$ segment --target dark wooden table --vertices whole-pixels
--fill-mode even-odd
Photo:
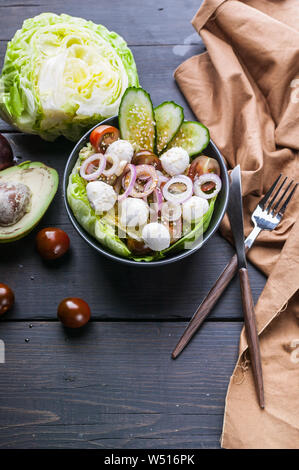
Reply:
[[[32,234],[13,244],[0,246],[0,280],[10,285],[16,293],[16,306],[0,321],[0,337],[6,346],[6,364],[0,364],[0,448],[214,448],[219,447],[227,385],[237,356],[239,334],[242,326],[239,284],[235,279],[200,332],[180,358],[172,362],[170,353],[195,309],[209,289],[233,252],[229,244],[217,234],[197,253],[178,263],[159,268],[133,268],[114,263],[95,253],[77,234],[68,219],[64,206],[61,186],[48,212]],[[90,0],[82,2],[75,0],[33,0],[0,0],[0,54],[3,61],[7,42],[25,19],[45,11],[62,12],[90,19],[120,33],[132,48],[139,72],[141,85],[150,92],[155,105],[166,99],[172,99],[184,106],[186,118],[193,115],[173,80],[173,71],[184,59],[202,51],[204,47],[189,22],[200,4],[199,0],[160,0],[156,2]],[[62,178],[65,162],[73,144],[61,138],[54,143],[45,142],[38,137],[15,132],[6,124],[0,121],[0,129],[9,139],[21,160],[38,160],[55,167]],[[37,230],[46,226],[57,226],[65,229],[71,238],[72,250],[64,260],[51,266],[41,260],[35,251],[34,242]],[[56,319],[56,307],[62,298],[75,295],[84,298],[92,308],[92,322],[82,331],[67,332]],[[249,269],[254,298],[258,298],[265,281],[265,277],[250,265]]]

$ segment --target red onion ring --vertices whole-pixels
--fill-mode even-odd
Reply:
[[[151,178],[147,178],[148,180],[144,186],[143,188],[145,192],[149,189],[152,183]],[[148,196],[143,196],[142,198],[147,204],[147,200]],[[134,185],[138,187],[137,188],[141,186],[141,185],[136,184]],[[141,179],[140,177],[139,179]]]
[[[127,172],[127,170],[123,176],[122,175],[121,184],[122,188],[125,190],[127,189],[126,180]],[[135,188],[139,190],[139,192],[143,192],[144,186],[143,186],[135,181],[135,185],[134,183]],[[143,200],[144,198],[146,203],[147,201],[147,197],[143,197]]]
[[[151,221],[157,221],[159,214],[160,214],[163,202],[163,195],[161,189],[158,187],[156,187],[153,192],[153,200],[154,202],[150,204]],[[142,198],[147,204],[147,196]]]
[[[84,178],[85,180],[90,181],[96,180],[101,174],[105,168],[106,166],[106,158],[103,154],[97,153],[96,153],[87,158],[82,164],[80,168],[80,176]],[[99,165],[95,172],[89,174],[87,173],[86,172],[89,165],[90,164],[96,160],[99,160]]]
[[[194,191],[195,195],[201,197],[205,199],[210,199],[217,195],[221,189],[222,185],[222,184],[221,180],[219,176],[213,173],[208,173],[206,174],[200,175],[199,177],[195,179],[194,184]],[[206,182],[211,182],[215,183],[215,187],[210,194],[202,191],[201,187],[204,183],[208,183]]]
[[[110,159],[112,160],[112,164],[111,168],[103,170],[103,174],[107,177],[111,176],[114,174],[116,174],[117,170],[119,167],[119,162],[120,164],[118,157],[114,155],[105,154],[106,162]]]
[[[168,181],[169,179],[168,177],[164,175],[161,171],[157,170],[156,171],[157,175],[158,173],[158,183],[159,187],[164,181],[164,183]]]
[[[152,165],[148,165],[145,164],[136,166],[136,179],[143,178],[146,174],[151,179],[145,184],[144,189],[142,192],[136,191],[135,187],[134,186],[131,194],[133,197],[142,198],[146,197],[153,192],[153,191],[156,187],[158,183],[158,176],[155,169]]]
[[[140,175],[142,176],[138,176],[138,180],[139,179],[143,181],[145,181],[149,180],[150,176],[146,175]]]
[[[193,192],[193,184],[191,179],[185,175],[180,175],[173,177],[167,181],[162,190],[164,198],[168,201],[169,201],[175,204],[183,203],[185,202],[192,196]],[[176,194],[169,193],[169,189],[171,185],[175,184],[176,183],[182,183],[186,186],[186,190],[184,192]]]
[[[127,187],[126,188],[124,193],[118,196],[118,201],[121,201],[128,197],[132,191],[133,190],[136,179],[136,169],[135,165],[131,164],[127,164],[126,168],[126,172],[129,171],[130,171],[130,180]]]
[[[145,184],[143,188],[146,193],[150,188],[152,184],[152,178],[147,178],[146,184]],[[140,179],[142,178],[137,178]]]
[[[157,186],[154,190],[153,194],[154,196],[154,201],[157,206],[158,212],[160,212],[162,207],[163,201],[163,195],[161,189],[158,187]]]

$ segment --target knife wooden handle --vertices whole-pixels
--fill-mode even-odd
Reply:
[[[244,316],[245,329],[251,361],[253,374],[257,396],[259,401],[260,407],[264,409],[264,392],[262,370],[260,350],[254,308],[253,300],[247,268],[242,268],[239,270]]]
[[[238,266],[237,255],[235,254],[226,266],[214,285],[209,292],[194,314],[183,334],[172,353],[172,358],[175,359],[183,350],[197,331],[216,303],[231,281],[238,270]]]

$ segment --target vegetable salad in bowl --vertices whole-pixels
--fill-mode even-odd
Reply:
[[[129,87],[123,96],[116,125],[103,124],[95,127],[84,141],[85,145],[78,151],[78,157],[68,177],[67,200],[73,214],[81,226],[104,247],[118,256],[140,262],[152,262],[166,258],[182,250],[192,248],[200,239],[209,226],[217,197],[222,188],[221,167],[216,159],[202,153],[210,141],[208,129],[202,124],[194,121],[184,121],[183,108],[173,102],[165,102],[154,109],[149,94],[141,88]]]

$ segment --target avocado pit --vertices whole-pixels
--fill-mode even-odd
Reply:
[[[0,226],[4,227],[13,225],[19,221],[30,209],[31,195],[31,191],[27,185],[20,183],[4,182],[0,184]]]

